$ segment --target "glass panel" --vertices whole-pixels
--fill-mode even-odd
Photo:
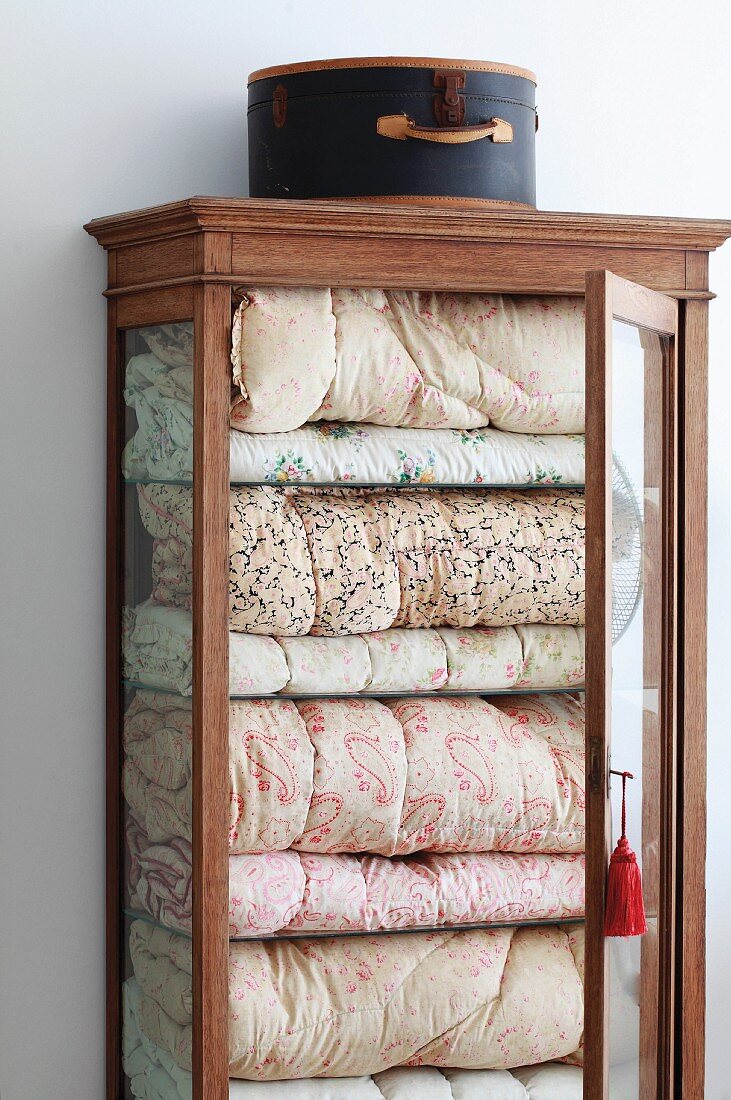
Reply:
[[[440,490],[459,490],[470,489],[490,491],[503,490],[555,490],[557,486],[562,489],[577,490],[585,490],[584,481],[567,481],[559,480],[538,483],[518,481],[514,483],[483,482],[478,484],[469,483],[445,482],[430,484],[379,482],[356,482],[358,489],[390,489],[394,491],[421,491],[427,494]],[[267,480],[245,481],[232,478],[230,484],[240,486],[260,486],[265,485],[280,489],[286,489],[294,483],[294,478],[290,481],[271,482]],[[173,485],[182,485],[189,484],[188,480],[180,479],[140,477],[130,476],[124,479],[128,484],[146,484],[152,481]],[[355,482],[342,479],[335,479],[331,482],[313,481],[303,477],[295,480],[299,484],[305,484],[313,488],[329,488],[335,485],[352,486]]]
[[[416,934],[428,932],[460,931],[484,929],[568,926],[580,926],[584,924],[584,917],[580,915],[562,916],[554,914],[549,917],[531,919],[522,917],[477,921],[444,922],[440,924],[430,923],[362,929],[358,928],[317,929],[307,928],[303,930],[288,928],[277,931],[264,931],[260,928],[252,928],[245,933],[235,930],[230,932],[229,941],[257,940],[338,939],[345,937],[370,937],[376,932],[380,935],[393,935]],[[125,916],[130,919],[169,931],[169,927],[138,911],[125,909]],[[191,939],[190,932],[181,932],[177,934],[183,939]],[[575,907],[576,913],[583,912],[583,902]]]
[[[662,455],[664,366],[669,349],[668,339],[617,320],[613,326],[612,363],[612,631],[611,768],[630,771],[635,778],[627,783],[627,836],[640,861],[649,932],[643,938],[607,939],[610,977],[609,1024],[609,1097],[615,1100],[656,1095],[658,1006],[661,998],[658,961],[660,882],[659,875],[661,778],[660,701],[662,598]],[[614,776],[611,789],[612,837],[615,842],[621,831],[621,778]]]
[[[531,695],[552,694],[569,689],[572,693],[583,692],[583,684],[569,687],[562,683],[551,687],[533,688],[518,687],[505,689],[424,691],[417,689],[404,689],[400,691],[382,691],[336,692],[324,691],[307,693],[303,692],[247,693],[241,692],[231,689],[229,699],[265,699],[272,698],[298,700],[296,699],[349,698],[356,694],[360,698],[403,698],[407,696],[417,696],[421,698],[457,697],[472,696],[488,698],[492,696],[513,695]],[[188,695],[190,687],[180,690],[169,688],[159,688],[154,685],[157,694]],[[151,685],[136,681],[125,680],[125,687],[138,690],[148,689]]]
[[[124,965],[122,997],[122,1061],[125,1098],[157,1095],[182,1100],[191,1095],[192,979],[190,930],[192,918],[192,581],[193,325],[189,322],[127,331],[123,339],[125,372],[124,399],[127,406],[121,476],[124,480],[123,557],[124,569],[122,631],[124,691],[122,791],[123,795],[123,843],[122,884]],[[151,690],[155,685],[170,689],[181,667],[188,669],[186,695]],[[172,473],[177,484],[156,484],[163,472]],[[172,614],[175,630],[168,628]]]
[[[585,490],[584,481],[566,481],[559,478],[555,481],[535,482],[526,482],[518,481],[514,483],[493,482],[469,483],[439,481],[439,483],[419,484],[411,482],[396,484],[392,482],[356,482],[358,489],[389,489],[395,491],[419,491],[428,494],[441,490],[482,490],[492,492],[498,490],[508,491],[529,489],[534,491],[562,489]],[[336,479],[331,482],[312,481],[305,478],[298,478],[297,483],[316,488],[329,488],[335,485],[354,485],[353,480]],[[284,481],[275,483],[268,481],[240,481],[232,478],[231,484],[245,486],[270,485],[282,489],[292,484]]]

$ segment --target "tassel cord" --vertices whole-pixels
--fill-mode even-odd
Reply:
[[[629,772],[612,771],[609,773],[621,776],[622,781],[621,835],[611,858],[608,874],[604,932],[605,936],[615,936],[624,937],[644,934],[647,930],[642,894],[641,875],[636,856],[629,845],[626,835],[626,780],[635,777]]]

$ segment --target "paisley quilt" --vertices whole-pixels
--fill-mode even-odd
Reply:
[[[291,851],[229,856],[229,937],[252,938],[264,935],[335,931],[356,932],[401,928],[540,921],[584,917],[584,855],[476,853],[438,855],[433,853],[390,859],[379,856],[315,854]],[[153,844],[132,814],[126,823],[128,883],[131,907],[176,930],[190,931],[192,906],[192,856],[190,842],[176,838],[165,844]]]
[[[423,850],[442,852],[521,852],[576,853],[584,850],[584,704],[569,694],[527,696],[405,699],[238,700],[230,702],[230,802],[229,843],[231,853],[295,850],[314,853],[366,852],[388,856],[406,855]],[[152,842],[166,843],[174,837],[191,840],[191,710],[177,697],[140,691],[130,705],[124,721],[124,793],[130,807]]]

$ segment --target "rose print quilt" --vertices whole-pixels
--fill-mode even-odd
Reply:
[[[511,627],[408,629],[394,628],[374,633],[333,638],[310,635],[289,638],[229,632],[229,695],[266,695],[280,692],[315,695],[366,692],[502,691],[519,687],[560,689],[584,684],[584,627],[527,625]],[[125,678],[136,683],[190,695],[192,690],[192,618],[189,612],[148,600],[133,608],[124,608],[123,654]]]
[[[584,855],[479,853],[422,855],[389,859],[380,856],[311,854],[289,851],[229,856],[229,937],[249,938],[280,933],[301,934],[330,931],[359,932],[399,928],[557,920],[584,917]],[[153,844],[132,814],[125,823],[130,907],[175,930],[191,930],[192,860],[190,842],[176,838],[165,844]]]
[[[508,928],[295,941],[234,941],[229,950],[229,1047],[231,1076],[254,1080],[371,1075],[399,1065],[484,1069],[509,1069],[554,1060],[580,1061],[583,1026],[583,928],[550,925],[538,928]],[[139,1028],[153,1043],[170,1054],[178,1066],[191,1067],[191,940],[138,920],[131,925],[129,944],[134,976],[142,993],[138,1008]]]
[[[515,434],[490,428],[466,430],[424,429],[326,422],[321,422],[281,434],[230,433],[231,482],[324,483],[379,485],[537,485],[584,485],[584,435]]]
[[[229,1100],[582,1100],[582,1073],[578,1067],[553,1063],[514,1070],[440,1070],[434,1067],[399,1067],[370,1076],[292,1080],[273,1082],[230,1080]],[[129,1079],[132,1095],[139,1100],[191,1100],[191,1076],[176,1064],[169,1053],[150,1041],[140,1026],[139,1013],[144,994],[135,979],[130,977],[123,985],[123,1067]]]
[[[584,850],[584,713],[582,701],[568,694],[528,696],[404,699],[238,700],[230,702],[230,804],[229,843],[232,854],[292,849],[314,853],[366,852],[388,856],[413,854],[418,851],[459,852],[579,853]],[[191,840],[190,706],[173,696],[140,691],[125,714],[123,783],[126,800],[151,841],[164,844],[175,837]]]
[[[405,492],[328,489],[283,489],[237,486],[231,490],[230,528],[230,624],[233,630],[269,635],[297,636],[310,633],[330,637],[384,630],[391,627],[494,626],[531,623],[582,625],[584,612],[584,501],[581,493],[556,490]],[[152,565],[155,601],[190,607],[192,566],[192,490],[163,484],[137,486],[142,523],[155,540]]]
[[[572,297],[534,297],[354,289],[252,288],[234,318],[232,360],[236,393],[231,412],[232,427],[249,432],[285,432],[311,421],[362,421],[377,424],[431,428],[474,428],[489,425],[512,432],[573,433],[584,431],[584,302]]]

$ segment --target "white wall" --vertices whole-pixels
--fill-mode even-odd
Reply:
[[[90,1100],[103,1094],[103,663],[102,634],[104,466],[104,257],[80,227],[88,218],[196,194],[246,194],[245,81],[249,70],[276,62],[342,55],[404,54],[488,58],[523,64],[540,74],[539,203],[543,208],[731,217],[727,76],[731,25],[722,0],[592,3],[580,0],[490,2],[282,0],[272,3],[195,2],[5,0],[2,19],[4,45],[0,70],[3,261],[0,466],[3,641],[0,916],[0,1090],[3,1100]],[[711,647],[708,1098],[731,1097],[724,1070],[731,999],[729,843],[731,742],[724,710],[731,615],[731,467],[727,458],[731,402],[727,358],[731,335],[731,246],[712,260],[712,284],[721,297],[712,307]]]

